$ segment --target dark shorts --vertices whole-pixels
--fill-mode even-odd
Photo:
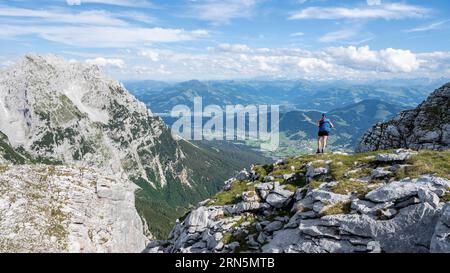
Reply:
[[[329,136],[329,132],[323,131],[319,131],[318,134],[319,137],[325,136]]]

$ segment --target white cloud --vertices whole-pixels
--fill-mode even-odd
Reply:
[[[328,59],[332,59],[335,64],[360,70],[369,70],[396,73],[409,73],[418,70],[420,67],[420,62],[415,54],[408,50],[396,49],[389,48],[377,51],[370,50],[369,46],[358,47],[351,46],[347,47],[338,47],[330,48],[325,50]]]
[[[317,51],[309,51],[296,48],[255,48],[241,44],[221,44],[202,53],[181,53],[172,50],[151,48],[140,51],[139,55],[143,57],[143,63],[139,64],[139,69],[127,68],[131,77],[135,71],[143,78],[184,80],[193,79],[225,79],[263,77],[268,78],[280,77],[295,79],[301,78],[310,79],[374,79],[432,77],[446,76],[446,71],[450,70],[450,52],[414,53],[409,50],[389,48],[373,50],[368,46],[357,47],[353,46],[332,47]],[[163,71],[169,72],[165,74],[160,71],[161,65],[165,65]]]
[[[297,64],[300,69],[307,73],[320,73],[324,71],[331,72],[333,69],[333,65],[323,60],[316,58],[301,58],[298,62]]]
[[[301,37],[305,35],[305,33],[301,32],[297,32],[295,33],[291,33],[290,36],[293,37]]]
[[[391,20],[411,18],[418,18],[423,17],[429,13],[428,9],[418,6],[399,3],[385,4],[381,4],[367,7],[346,8],[342,7],[309,7],[294,13],[288,18],[292,20],[309,19],[324,19],[328,20],[343,19],[382,19]]]
[[[123,26],[128,24],[127,22],[118,18],[119,17],[109,12],[98,10],[84,11],[77,13],[71,13],[64,10],[49,9],[45,10],[40,10],[6,7],[2,7],[0,10],[0,16],[8,18],[15,18],[26,17],[29,24],[35,24],[30,20],[34,19],[41,20],[36,23],[53,23],[76,24],[104,25],[113,26]]]
[[[230,20],[238,18],[247,18],[253,14],[253,10],[260,1],[261,0],[204,0],[202,1],[193,1],[193,4],[191,5],[190,12],[191,17],[206,21],[209,21],[215,23],[228,23]]]
[[[434,22],[427,25],[414,28],[405,30],[405,32],[421,32],[428,31],[432,30],[437,29],[449,22],[450,22],[450,20],[443,20],[445,21]]]
[[[328,33],[321,37],[319,39],[320,42],[333,42],[350,38],[355,36],[359,33],[356,30],[352,29],[344,29],[346,30],[341,30],[333,32]]]
[[[80,5],[84,3],[86,4],[90,3],[99,4],[116,5],[118,6],[137,7],[150,7],[154,6],[149,2],[144,0],[66,0],[67,5]]]
[[[381,5],[382,3],[382,1],[380,0],[367,0],[367,4],[370,6],[372,6]]]
[[[160,54],[154,50],[146,49],[141,51],[140,55],[145,57],[149,59],[154,62],[158,62],[160,57]]]
[[[116,58],[109,59],[109,58],[98,57],[94,59],[87,59],[86,62],[87,63],[91,65],[96,65],[101,67],[110,66],[119,68],[123,68],[125,64],[124,60]]]
[[[166,43],[193,40],[204,36],[208,33],[202,30],[194,31],[186,31],[182,29],[156,28],[128,27],[96,26],[23,26],[0,25],[0,28],[9,30],[5,32],[0,33],[0,37],[14,37],[33,34],[37,35],[46,40],[68,45],[79,47],[96,48],[121,48],[147,45],[154,43]]]
[[[411,72],[415,71],[419,68],[420,64],[415,55],[411,51],[407,50],[401,50],[389,48],[380,51],[379,56],[382,62],[387,69],[392,72]]]
[[[243,44],[228,44],[224,43],[226,44],[219,44],[215,49],[223,52],[242,53],[249,52],[250,50],[250,49],[247,45]]]

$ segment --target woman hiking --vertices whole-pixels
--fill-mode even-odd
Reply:
[[[327,144],[327,140],[332,128],[334,128],[334,126],[332,122],[328,119],[326,114],[324,112],[321,119],[317,122],[318,129],[319,127],[318,138],[318,145],[317,154],[324,153],[324,149],[325,149]]]

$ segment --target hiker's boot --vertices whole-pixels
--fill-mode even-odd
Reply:
[[[324,154],[324,149],[323,150],[322,148],[321,153]]]
[[[319,148],[318,150],[317,148],[317,150],[316,154],[320,154],[321,153]]]

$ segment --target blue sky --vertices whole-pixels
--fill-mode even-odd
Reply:
[[[143,79],[166,80],[251,78],[257,77],[278,78],[334,79],[450,77],[450,2],[437,0],[418,1],[408,0],[362,0],[342,1],[320,0],[165,0],[55,0],[39,1],[11,0],[0,2],[0,64],[5,67],[30,52],[43,54],[50,53],[61,55],[70,60],[95,64],[119,79]]]

